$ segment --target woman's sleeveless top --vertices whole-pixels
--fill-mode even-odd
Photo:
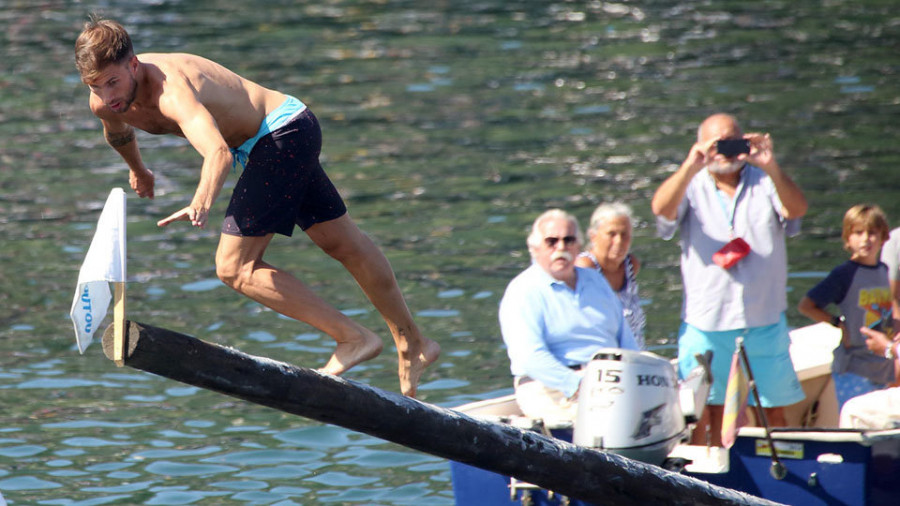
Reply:
[[[646,322],[646,317],[640,305],[640,299],[631,255],[630,254],[625,257],[625,281],[621,289],[615,292],[623,307],[623,314],[632,331],[636,342],[642,350],[646,348],[645,344],[644,333]],[[603,272],[598,261],[592,252],[582,252],[579,256],[588,257],[602,275]]]

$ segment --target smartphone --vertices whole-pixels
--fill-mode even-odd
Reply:
[[[750,141],[746,139],[727,139],[725,140],[718,140],[716,146],[717,152],[728,158],[733,158],[742,153],[746,154],[750,154]]]

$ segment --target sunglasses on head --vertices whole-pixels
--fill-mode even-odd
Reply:
[[[551,248],[556,247],[557,244],[561,239],[565,245],[568,246],[575,244],[577,238],[574,236],[566,236],[561,238],[559,237],[545,237],[544,241],[547,246]]]

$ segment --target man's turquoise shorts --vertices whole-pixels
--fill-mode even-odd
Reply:
[[[773,407],[786,406],[803,400],[805,395],[796,374],[789,352],[790,339],[786,319],[782,312],[780,321],[772,325],[725,331],[703,331],[683,322],[680,328],[678,341],[679,375],[684,379],[697,364],[694,355],[698,353],[702,354],[707,350],[713,350],[712,370],[713,380],[708,399],[709,405],[724,405],[726,387],[737,337],[743,337],[751,369],[759,391],[762,407]],[[749,399],[751,404],[756,404],[751,392]]]

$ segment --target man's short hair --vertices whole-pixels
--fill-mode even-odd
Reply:
[[[575,230],[578,243],[583,245],[583,236],[576,217],[560,209],[551,209],[546,211],[536,218],[532,226],[531,231],[526,241],[530,252],[538,247],[544,239],[540,230],[540,225],[545,221],[552,218],[558,218],[567,220],[574,225]]]
[[[124,27],[117,22],[92,16],[90,20],[85,23],[83,30],[76,40],[75,47],[75,65],[83,81],[89,81],[105,68],[110,65],[121,64],[134,56],[134,52],[131,39]]]
[[[859,226],[864,227],[868,231],[877,233],[881,238],[883,242],[889,240],[890,228],[885,213],[879,206],[871,204],[859,204],[848,209],[843,218],[842,237],[845,249],[848,249],[848,239],[854,228]]]

